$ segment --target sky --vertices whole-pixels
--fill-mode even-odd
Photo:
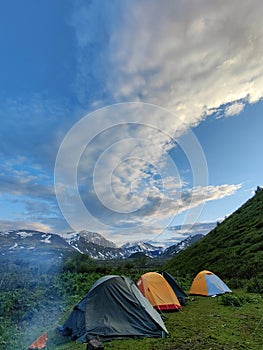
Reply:
[[[237,209],[252,196],[257,186],[262,186],[263,113],[263,3],[259,0],[244,1],[236,0],[228,1],[192,0],[186,1],[158,0],[37,0],[10,0],[1,3],[0,19],[1,69],[0,92],[0,230],[31,229],[62,234],[68,232],[86,230],[97,232],[119,244],[129,241],[180,238],[180,232],[170,228],[186,228],[221,221]]]

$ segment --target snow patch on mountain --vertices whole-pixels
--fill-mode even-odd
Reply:
[[[20,231],[16,233],[18,234],[17,235],[21,237],[22,238],[30,237],[34,235],[32,234],[36,234],[36,232],[30,232]]]
[[[42,237],[43,239],[39,241],[44,243],[51,244],[52,242],[50,240],[52,236],[50,235],[46,236],[48,235],[42,235]]]
[[[18,247],[18,244],[16,242],[14,245],[9,248],[9,250],[12,250]]]

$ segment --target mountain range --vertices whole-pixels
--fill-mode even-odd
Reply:
[[[197,240],[204,236],[200,234],[194,235],[190,235],[181,241],[166,248],[161,245],[154,245],[149,242],[135,242],[127,243],[118,248],[112,241],[108,240],[98,233],[88,231],[72,232],[62,235],[31,230],[13,230],[0,232],[0,256],[12,256],[17,258],[21,258],[25,257],[39,260],[45,257],[60,258],[65,252],[76,251],[82,254],[89,255],[91,258],[99,260],[116,259],[122,259],[127,258],[138,252],[142,253],[149,257],[169,257],[173,256],[190,245]]]

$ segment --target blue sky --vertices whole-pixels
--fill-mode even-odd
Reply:
[[[84,229],[99,232],[108,238],[120,243],[130,240],[162,238],[171,239],[169,226],[215,222],[230,214],[252,196],[255,189],[262,182],[263,76],[263,30],[262,15],[263,5],[261,1],[192,1],[118,0],[112,1],[28,0],[24,2],[13,0],[1,4],[0,18],[1,68],[0,93],[0,230],[22,229],[28,228],[60,233]]]

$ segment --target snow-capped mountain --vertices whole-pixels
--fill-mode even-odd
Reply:
[[[185,249],[191,245],[196,242],[200,239],[204,237],[205,236],[201,234],[197,234],[193,236],[191,235],[185,239],[178,243],[169,247],[164,250],[163,255],[165,257],[172,257],[179,253],[181,251]]]
[[[10,252],[11,253],[16,253],[20,251],[25,250],[33,251],[37,248],[39,249],[43,248],[54,249],[63,247],[67,249],[68,245],[62,237],[56,234],[50,233],[46,233],[38,231],[30,230],[14,230],[10,231],[0,232],[0,253]]]
[[[0,254],[5,255],[16,255],[17,257],[21,257],[26,254],[30,254],[40,258],[41,255],[52,252],[57,255],[66,251],[76,250],[83,254],[86,254],[96,259],[104,259],[123,258],[123,254],[121,250],[116,247],[114,243],[106,239],[101,235],[97,233],[87,231],[73,232],[63,235],[62,236],[54,233],[47,233],[31,230],[15,230],[11,231],[0,232]]]
[[[27,257],[38,260],[42,258],[56,259],[68,251],[77,251],[82,254],[86,254],[95,259],[101,260],[112,259],[123,259],[132,256],[136,253],[143,253],[149,257],[169,257],[173,256],[183,249],[184,249],[203,236],[201,235],[190,236],[177,244],[165,249],[161,246],[151,244],[148,242],[140,242],[127,243],[119,248],[112,242],[106,239],[98,233],[86,231],[68,233],[63,235],[59,235],[54,233],[47,233],[31,230],[14,230],[10,231],[0,232],[0,256],[13,256],[18,258]]]
[[[129,255],[129,256],[135,253],[136,253],[140,252],[145,253],[146,256],[153,257],[160,257],[162,254],[164,249],[160,246],[155,246],[147,242],[144,242],[139,241],[135,242],[129,242],[123,245],[121,248],[126,251]]]
[[[10,231],[0,232],[0,257],[6,258],[6,257],[23,261],[35,264],[37,263],[43,266],[56,266],[58,261],[65,252],[72,250],[62,237],[56,234],[42,232],[31,230],[16,230]]]
[[[69,245],[76,246],[78,246],[78,242],[81,241],[83,244],[83,242],[87,242],[99,245],[104,247],[117,248],[115,244],[115,243],[104,238],[102,235],[95,232],[86,231],[82,230],[84,231],[67,233],[63,236]]]

